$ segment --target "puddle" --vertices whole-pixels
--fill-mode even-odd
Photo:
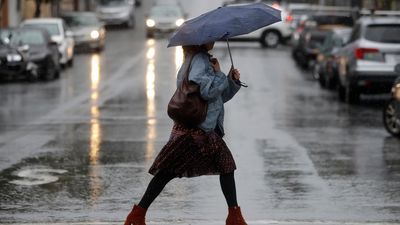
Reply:
[[[22,179],[19,179],[13,180],[8,183],[19,185],[32,186],[46,184],[55,182],[59,180],[59,177],[55,175],[60,175],[68,172],[69,171],[60,169],[42,168],[25,168],[15,172],[15,176],[16,176]]]

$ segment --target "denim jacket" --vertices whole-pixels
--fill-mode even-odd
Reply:
[[[195,55],[190,66],[189,75],[189,80],[197,83],[200,87],[200,94],[202,98],[208,102],[208,109],[205,121],[198,126],[198,127],[206,132],[210,132],[216,130],[222,137],[224,133],[223,123],[224,119],[224,103],[230,100],[240,89],[240,85],[236,84],[233,80],[222,72],[214,72],[213,68],[209,60],[209,56],[204,51]],[[179,86],[183,79],[187,66],[189,60],[185,59],[185,62],[179,70],[177,78],[177,85]]]

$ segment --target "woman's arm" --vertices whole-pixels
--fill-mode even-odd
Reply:
[[[193,59],[189,75],[189,80],[194,82],[200,86],[200,91],[201,97],[205,100],[211,100],[216,98],[224,92],[229,85],[228,79],[225,74],[219,71],[215,73],[209,61],[208,56],[206,56],[201,54],[197,54]]]
[[[235,94],[240,90],[241,86],[236,83],[232,78],[228,76],[228,82],[229,84],[227,88],[226,88],[222,94],[222,98],[224,103],[232,99]]]

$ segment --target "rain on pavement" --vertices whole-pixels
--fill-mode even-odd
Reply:
[[[168,139],[172,123],[166,114],[166,107],[175,87],[175,77],[182,61],[182,49],[166,48],[167,38],[145,39],[143,16],[152,3],[145,0],[143,6],[138,10],[137,25],[134,30],[108,29],[106,50],[99,54],[76,54],[74,67],[63,71],[60,80],[39,83],[9,82],[0,84],[0,224],[121,224],[133,203],[137,203],[151,178],[147,171],[158,152]],[[233,100],[226,105],[226,140],[237,162],[236,178],[239,202],[249,224],[400,224],[400,140],[391,137],[382,127],[381,110],[384,98],[364,98],[360,105],[347,105],[339,102],[334,94],[320,89],[309,73],[298,68],[290,57],[290,46],[281,46],[275,49],[263,49],[256,43],[232,43],[232,52],[236,66],[241,71],[242,79],[249,87],[243,88]],[[174,179],[165,189],[149,210],[147,217],[149,224],[224,224],[227,211],[217,176],[205,176],[193,179]],[[219,1],[198,1],[182,2],[192,17],[219,5]],[[223,69],[227,70],[230,66],[225,43],[217,43],[212,53],[219,58]]]

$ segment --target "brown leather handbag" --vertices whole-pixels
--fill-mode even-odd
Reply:
[[[167,111],[170,118],[174,120],[177,123],[179,123],[189,127],[195,127],[200,124],[205,120],[207,114],[208,102],[201,98],[200,93],[200,87],[196,83],[189,81],[188,77],[193,56],[192,56],[188,64],[182,81],[180,86],[178,86],[170,101],[169,102]]]

